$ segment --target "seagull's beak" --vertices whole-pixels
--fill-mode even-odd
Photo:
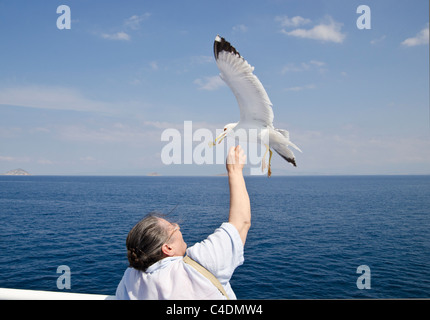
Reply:
[[[221,143],[221,142],[225,137],[227,133],[227,130],[222,133],[215,139],[215,144],[217,140],[219,140],[218,143],[218,144]]]
[[[214,142],[210,142],[209,145],[209,146],[213,147],[211,146],[215,146],[217,141],[218,141],[218,144],[221,143],[221,142],[225,137],[227,133],[227,131],[222,132],[217,138],[216,138]]]

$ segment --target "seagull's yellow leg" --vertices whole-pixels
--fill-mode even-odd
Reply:
[[[270,149],[268,145],[266,144],[265,143],[266,150],[262,158],[262,171],[263,173],[266,167],[265,158],[267,153]]]
[[[271,158],[273,153],[269,147],[269,154],[270,152],[269,158],[268,173],[268,177],[272,176],[271,175]]]

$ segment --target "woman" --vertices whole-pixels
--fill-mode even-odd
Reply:
[[[241,146],[230,148],[226,163],[230,193],[230,208],[228,222],[223,223],[217,230],[205,240],[187,249],[179,225],[171,223],[159,216],[151,214],[147,216],[133,227],[127,238],[126,244],[130,266],[125,272],[116,292],[117,299],[172,299],[176,300],[193,299],[237,299],[230,285],[229,281],[235,269],[244,262],[243,249],[251,222],[250,202],[243,175],[243,169],[246,158]]]

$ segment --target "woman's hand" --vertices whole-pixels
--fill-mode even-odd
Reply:
[[[231,147],[228,153],[226,161],[226,166],[228,174],[238,173],[242,173],[244,165],[246,162],[246,156],[244,153],[243,149],[239,145],[235,147]]]

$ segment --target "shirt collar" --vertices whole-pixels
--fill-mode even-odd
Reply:
[[[147,269],[145,272],[146,273],[152,273],[156,271],[160,270],[166,267],[171,263],[174,261],[181,259],[183,259],[183,257],[181,256],[175,256],[173,257],[167,257],[153,264],[149,267]]]

